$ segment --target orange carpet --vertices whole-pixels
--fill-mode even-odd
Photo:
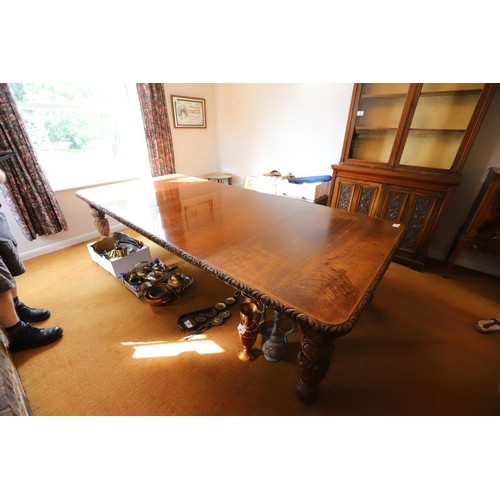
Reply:
[[[27,261],[28,272],[18,279],[19,295],[27,305],[50,308],[53,316],[45,324],[64,327],[64,337],[53,345],[14,354],[15,361],[35,415],[271,415],[496,415],[499,408],[497,389],[500,382],[500,335],[482,335],[473,330],[473,321],[497,313],[500,294],[500,279],[457,267],[451,279],[443,279],[441,266],[434,264],[423,274],[395,263],[391,264],[372,301],[351,333],[338,341],[331,369],[322,384],[319,401],[312,405],[303,405],[295,396],[298,332],[290,333],[287,354],[281,362],[270,363],[261,355],[252,363],[242,363],[237,356],[240,346],[237,332],[238,306],[232,306],[232,316],[221,326],[210,329],[204,335],[186,342],[176,324],[179,314],[210,306],[233,294],[231,288],[131,231],[126,231],[150,245],[152,254],[170,265],[178,264],[182,272],[195,278],[193,284],[177,304],[153,307],[127,290],[120,282],[91,260],[85,244]]]

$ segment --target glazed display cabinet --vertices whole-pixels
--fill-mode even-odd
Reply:
[[[424,269],[429,243],[454,187],[460,183],[462,169],[496,89],[496,84],[452,83],[363,83],[354,86],[341,159],[339,163],[332,166],[333,172],[328,206],[406,224],[405,235],[393,260],[420,270]]]

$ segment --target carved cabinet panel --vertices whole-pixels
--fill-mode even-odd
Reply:
[[[428,244],[432,235],[432,229],[443,203],[444,193],[435,191],[421,191],[413,192],[407,188],[388,186],[385,191],[386,195],[382,210],[381,217],[405,224],[406,229],[395,260],[419,268],[423,267]]]
[[[381,185],[376,183],[358,183],[352,179],[343,179],[338,182],[334,191],[335,206],[341,209],[355,212],[364,215],[375,216],[379,198],[381,193]]]

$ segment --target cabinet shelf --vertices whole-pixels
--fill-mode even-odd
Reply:
[[[375,132],[396,131],[398,129],[395,127],[356,127],[354,132],[356,133]]]
[[[434,96],[449,96],[472,95],[479,95],[482,91],[482,89],[477,89],[452,90],[450,90],[421,92],[420,95],[421,97]]]
[[[376,132],[395,131],[398,129],[395,127],[355,127],[354,134],[358,133],[361,134],[365,133]],[[464,133],[467,129],[455,129],[447,128],[449,129],[441,128],[410,128],[410,131],[425,132],[431,132],[435,133],[438,132]]]
[[[410,131],[424,132],[441,133],[441,132],[448,133],[465,133],[466,129],[462,129],[442,128],[410,128]]]
[[[421,92],[420,97],[445,96],[475,95],[479,95],[482,91],[481,87],[476,89],[450,90],[441,90]],[[384,99],[403,98],[407,98],[407,93],[388,93],[386,94],[362,94],[360,99]]]
[[[361,95],[361,99],[379,99],[377,98],[385,99],[390,98],[388,99],[395,98],[405,98],[407,97],[407,93],[389,93],[387,94],[365,94]]]

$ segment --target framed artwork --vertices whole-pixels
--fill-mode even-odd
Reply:
[[[201,98],[171,95],[171,99],[174,121],[174,127],[179,128],[206,128],[206,122],[205,99]]]

